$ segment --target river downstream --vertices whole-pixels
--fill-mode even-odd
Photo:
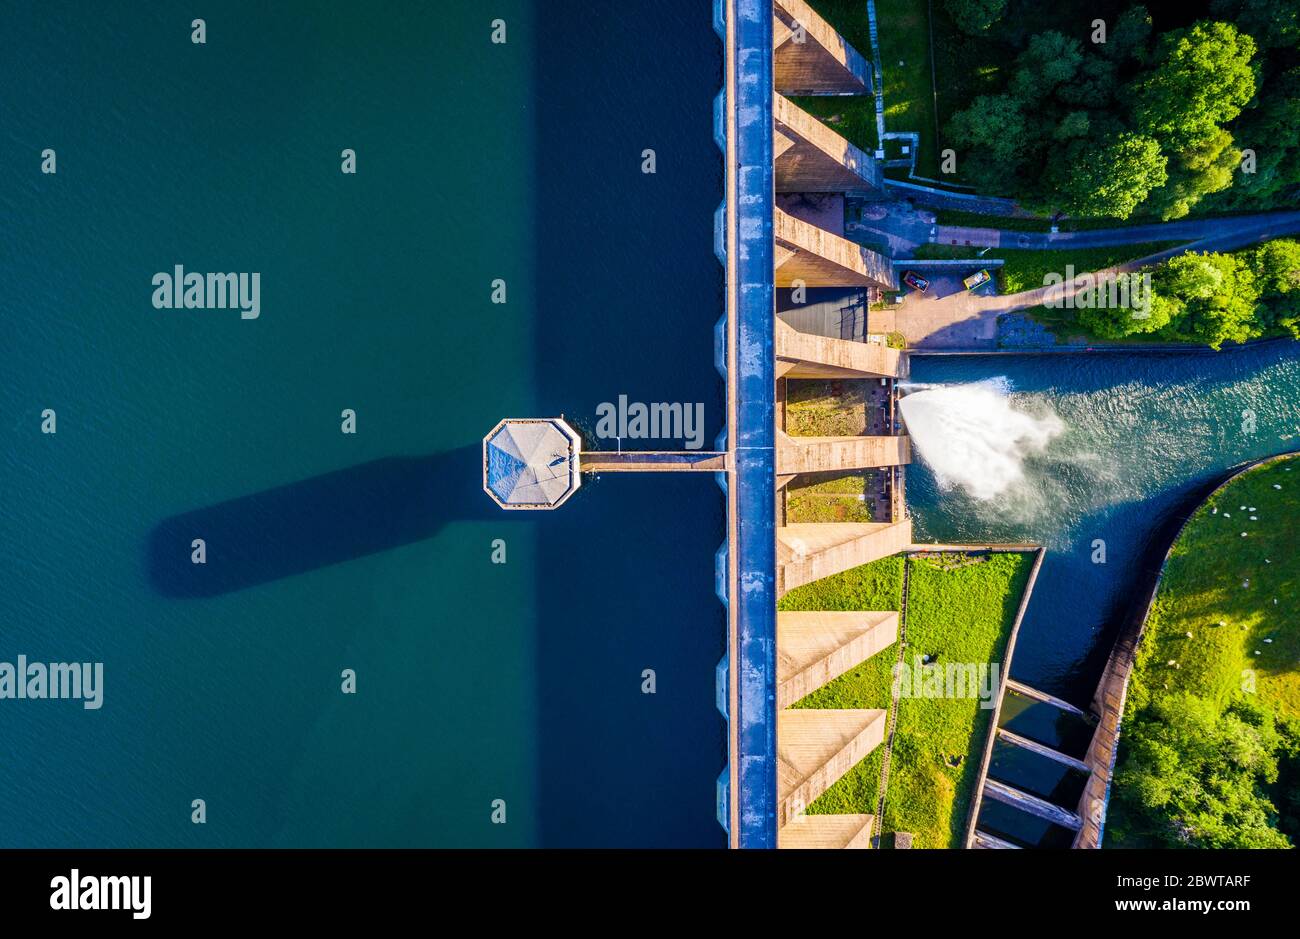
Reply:
[[[1300,447],[1300,344],[1275,342],[1215,353],[1060,354],[973,356],[913,356],[913,394],[944,394],[966,402],[956,418],[929,422],[920,397],[903,405],[921,459],[908,472],[908,497],[917,541],[1033,541],[1049,548],[1017,644],[1013,673],[1015,678],[1076,703],[1087,704],[1116,629],[1127,615],[1146,572],[1167,546],[1157,543],[1167,523],[1195,492],[1236,464]]]

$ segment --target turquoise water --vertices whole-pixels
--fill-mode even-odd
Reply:
[[[721,274],[709,251],[709,223],[722,183],[708,124],[720,53],[706,10],[684,2],[581,17],[578,6],[503,0],[486,16],[476,4],[264,4],[206,3],[207,45],[190,43],[190,11],[134,3],[17,5],[5,15],[0,203],[6,215],[0,449],[0,660],[103,661],[104,708],[87,712],[72,702],[0,701],[0,844],[7,846],[421,846],[723,843],[713,815],[713,781],[725,761],[721,722],[713,708],[713,666],[722,651],[723,612],[712,594],[712,554],[722,536],[721,498],[711,481],[595,480],[554,516],[497,512],[480,491],[478,441],[501,417],[585,411],[624,392],[648,400],[707,401],[717,431],[721,388],[710,364]],[[233,310],[154,310],[150,277],[179,264],[188,270],[261,272],[261,317],[245,321]],[[615,237],[646,200],[610,171],[623,139],[598,133],[602,125],[681,143],[665,160],[678,186],[664,185],[630,249]],[[687,60],[655,86],[621,67],[634,42],[642,57]],[[572,93],[585,85],[602,106],[621,93],[632,109],[604,122]],[[565,120],[594,136],[589,153],[563,141]],[[584,290],[613,286],[625,299],[595,307]],[[208,564],[189,564],[191,538],[207,540]],[[639,693],[645,667],[658,669],[659,694]],[[508,21],[507,44],[488,42],[493,17]],[[57,150],[57,175],[38,172],[43,148]],[[492,279],[507,280],[508,304],[489,303]],[[343,147],[357,151],[357,174],[339,172]],[[342,669],[356,670],[357,695],[340,693]],[[206,800],[208,823],[191,824],[191,800]],[[57,411],[57,435],[40,433],[43,409]],[[357,434],[340,433],[342,409],[356,411]],[[489,823],[495,799],[506,800],[507,824]],[[495,538],[506,541],[507,563],[490,563]],[[677,269],[671,288],[656,286],[663,266]]]
[[[944,489],[923,462],[908,471],[908,494],[917,540],[1037,542],[1048,549],[1018,640],[1011,674],[1028,684],[1086,707],[1119,626],[1146,602],[1142,593],[1168,548],[1169,526],[1190,509],[1204,490],[1236,464],[1300,447],[1300,344],[1277,342],[1218,352],[912,357],[912,377],[916,382],[958,385],[992,380],[1009,387],[1012,407],[1038,416],[1056,415],[1064,430],[1041,452],[1025,459],[1023,479],[998,498],[983,502],[957,487]]]

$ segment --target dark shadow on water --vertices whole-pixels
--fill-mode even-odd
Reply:
[[[158,594],[179,598],[213,597],[330,566],[432,537],[448,522],[491,518],[496,521],[517,516],[497,508],[481,490],[481,446],[473,445],[433,455],[385,458],[194,510],[164,520],[149,533],[144,554],[149,581]],[[192,564],[192,541],[202,538],[206,546],[206,564]]]
[[[723,310],[723,271],[713,253],[713,213],[723,196],[723,160],[712,139],[712,102],[722,84],[721,45],[711,27],[711,6],[698,0],[662,0],[653,4],[593,4],[579,0],[550,0],[536,23],[535,64],[535,301],[545,326],[534,339],[535,400],[541,414],[564,413],[575,427],[591,430],[598,405],[625,393],[630,401],[701,402],[705,413],[704,440],[711,443],[725,420],[724,387],[713,365],[713,327]],[[584,480],[583,490],[541,522],[537,583],[539,836],[546,847],[723,847],[726,838],[715,818],[716,779],[726,762],[724,725],[714,705],[714,669],[725,648],[725,615],[713,591],[714,552],[725,536],[723,495],[709,474],[617,474]],[[658,153],[656,174],[640,171],[647,147]],[[646,669],[658,676],[655,694],[641,692]]]

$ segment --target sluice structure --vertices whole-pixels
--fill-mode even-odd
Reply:
[[[898,611],[777,613],[777,599],[791,589],[909,548],[912,535],[903,500],[903,470],[912,458],[910,442],[895,415],[895,382],[907,374],[907,354],[865,331],[806,331],[806,318],[776,316],[777,289],[839,288],[858,293],[861,310],[897,285],[889,259],[845,237],[843,198],[883,195],[883,176],[879,162],[790,101],[793,95],[870,95],[875,82],[870,63],[802,0],[714,0],[714,26],[725,47],[725,83],[715,107],[715,139],[725,155],[725,200],[715,215],[715,251],[725,268],[726,308],[715,329],[718,368],[726,380],[727,425],[716,452],[584,452],[579,436],[562,418],[505,420],[484,439],[484,489],[502,508],[545,510],[560,507],[579,487],[583,473],[713,471],[727,496],[727,535],[717,555],[717,593],[728,609],[727,651],[716,671],[718,708],[728,723],[728,761],[717,781],[718,818],[734,848],[869,847],[874,822],[872,815],[808,815],[808,806],[884,740],[887,711],[796,709],[795,702],[898,640]],[[871,384],[880,401],[876,432],[853,436],[799,436],[788,432],[784,411],[790,382],[830,379]],[[787,522],[786,499],[802,477],[859,472],[879,473],[886,490],[878,521],[830,523]]]

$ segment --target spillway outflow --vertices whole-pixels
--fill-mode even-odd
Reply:
[[[1065,428],[1053,411],[1034,414],[1015,408],[1006,379],[993,379],[977,383],[926,387],[903,396],[899,405],[915,450],[935,474],[941,488],[960,488],[976,500],[987,501],[1006,495],[1025,480],[1024,462],[1032,455],[1042,453]]]

